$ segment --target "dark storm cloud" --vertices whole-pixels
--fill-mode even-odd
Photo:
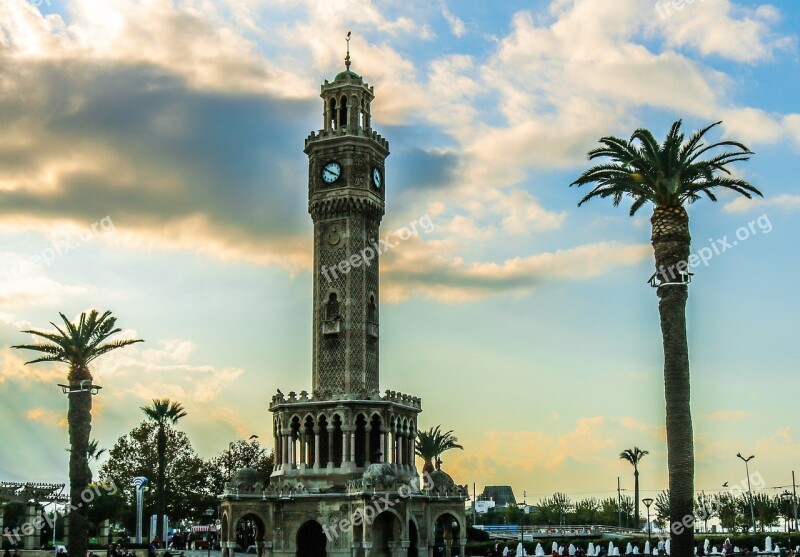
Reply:
[[[279,99],[264,95],[203,91],[190,88],[183,80],[151,65],[112,65],[100,63],[39,62],[23,64],[0,58],[0,125],[0,174],[17,189],[0,193],[0,214],[11,215],[93,218],[111,211],[147,222],[204,214],[214,224],[263,238],[299,233],[306,222],[306,159],[302,151],[304,136],[319,123],[311,120],[318,111],[313,102]],[[68,160],[70,168],[59,173],[56,183],[44,188],[35,181],[37,175]]]

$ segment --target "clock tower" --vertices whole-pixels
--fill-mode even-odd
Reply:
[[[220,539],[223,557],[235,557],[242,530],[251,533],[258,557],[326,556],[331,557],[404,557],[442,553],[466,555],[466,521],[464,503],[469,491],[440,469],[427,473],[422,481],[416,468],[415,450],[422,399],[389,389],[379,394],[379,234],[385,207],[385,160],[389,153],[387,141],[371,129],[370,106],[375,94],[359,75],[350,70],[349,50],[343,71],[321,86],[324,126],[307,137],[304,151],[309,156],[308,209],[314,224],[313,317],[313,358],[312,391],[277,391],[269,403],[274,439],[274,467],[267,483],[262,473],[246,465],[230,477],[220,498]]]
[[[324,119],[322,129],[309,135],[305,142],[305,152],[309,158],[309,212],[314,223],[313,352],[312,392],[325,397],[363,399],[377,396],[379,387],[379,249],[380,223],[385,211],[385,160],[389,153],[388,142],[371,128],[371,103],[374,98],[373,90],[359,75],[351,71],[349,52],[345,60],[346,69],[335,76],[332,82],[325,80],[321,87]]]

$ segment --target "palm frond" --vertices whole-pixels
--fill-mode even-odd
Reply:
[[[649,201],[658,207],[679,206],[685,203],[692,203],[704,197],[716,202],[715,188],[727,189],[746,197],[763,194],[745,180],[731,178],[729,165],[748,160],[753,153],[743,143],[729,140],[706,144],[702,141],[707,132],[722,122],[715,122],[697,131],[687,140],[681,130],[682,120],[677,120],[671,126],[660,146],[649,130],[643,128],[635,129],[629,141],[608,135],[599,140],[600,146],[588,151],[589,160],[600,158],[609,159],[584,171],[570,186],[594,186],[579,202],[579,206],[594,198],[610,198],[615,207],[628,197],[633,200],[629,214],[633,215]],[[702,155],[716,149],[723,150],[706,160],[699,160]]]

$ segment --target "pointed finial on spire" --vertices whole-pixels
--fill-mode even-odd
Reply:
[[[349,44],[351,36],[351,31],[348,31],[346,38],[347,48],[347,55],[346,53],[345,64],[348,71],[349,69],[351,64],[350,57]]]

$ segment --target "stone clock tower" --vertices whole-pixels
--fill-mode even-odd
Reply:
[[[308,207],[314,224],[313,321],[313,365],[310,391],[277,391],[269,403],[274,437],[275,466],[268,483],[258,471],[246,466],[231,477],[221,497],[220,537],[224,557],[232,557],[252,544],[260,557],[431,557],[435,555],[465,555],[466,525],[464,502],[468,492],[440,468],[421,478],[415,466],[415,444],[422,399],[391,390],[379,392],[379,231],[385,207],[385,160],[389,153],[387,141],[372,130],[370,109],[374,90],[350,69],[349,52],[345,70],[321,85],[324,118],[323,127],[306,138],[304,151],[309,156]]]
[[[362,397],[375,395],[379,388],[378,360],[379,356],[379,266],[378,249],[379,229],[385,206],[385,185],[384,162],[389,153],[388,142],[372,129],[370,109],[374,90],[351,70],[348,53],[345,71],[340,72],[332,82],[325,81],[321,87],[321,96],[324,102],[324,128],[306,138],[304,151],[309,156],[309,212],[314,222],[313,345],[313,371],[312,392],[324,395],[348,395]]]

